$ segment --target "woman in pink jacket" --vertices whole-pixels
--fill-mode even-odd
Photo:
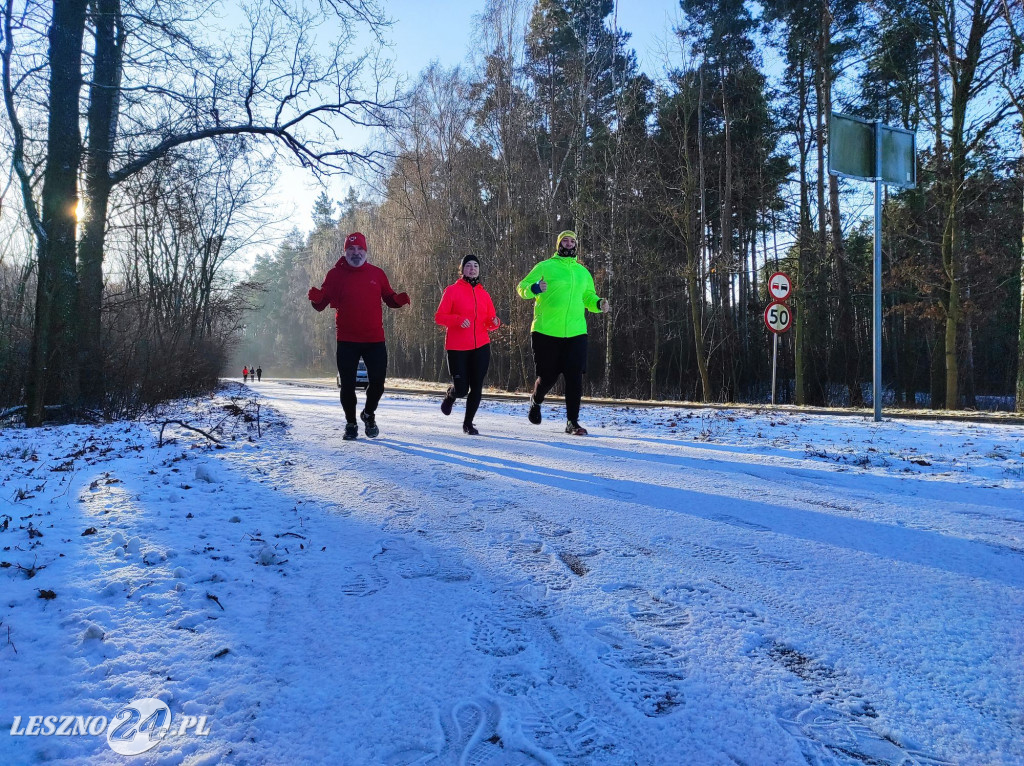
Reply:
[[[461,278],[445,289],[435,316],[436,323],[447,328],[445,345],[452,382],[441,404],[442,413],[450,415],[456,398],[467,397],[463,429],[467,435],[479,434],[472,422],[481,400],[483,384],[489,366],[490,350],[490,334],[500,326],[491,298],[479,281],[480,267],[477,255],[466,255],[461,262]]]

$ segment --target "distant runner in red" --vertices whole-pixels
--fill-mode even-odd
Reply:
[[[450,416],[456,398],[467,397],[463,428],[466,435],[479,435],[473,421],[482,397],[482,391],[490,360],[490,334],[500,326],[491,298],[480,282],[480,266],[478,256],[470,254],[463,258],[461,264],[461,278],[445,289],[435,316],[436,323],[447,328],[445,346],[447,351],[448,365],[453,382],[441,403],[441,411]]]
[[[380,433],[375,420],[375,412],[384,390],[387,364],[387,354],[383,325],[382,301],[394,310],[410,303],[409,295],[393,291],[385,271],[367,262],[367,243],[363,234],[355,231],[345,239],[345,254],[327,274],[321,288],[311,287],[307,295],[315,310],[322,311],[329,306],[336,309],[337,347],[336,361],[341,383],[341,401],[346,417],[345,440],[354,440],[358,435],[355,386],[358,363],[361,357],[367,367],[368,383],[364,408],[360,415],[367,437],[374,438]]]

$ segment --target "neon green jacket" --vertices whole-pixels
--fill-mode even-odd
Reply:
[[[585,309],[595,313],[601,313],[598,307],[600,299],[596,292],[592,276],[586,267],[579,263],[576,258],[560,256],[556,254],[537,264],[518,285],[517,292],[524,299],[536,301],[531,331],[562,338],[577,336],[587,333]],[[535,295],[530,288],[543,277],[547,285],[546,291]]]

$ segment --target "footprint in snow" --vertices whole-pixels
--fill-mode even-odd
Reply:
[[[469,641],[477,651],[495,657],[509,657],[522,653],[527,647],[528,643],[526,630],[519,621],[500,611],[470,610],[462,616],[469,624]]]
[[[508,667],[503,667],[493,673],[490,679],[490,686],[497,693],[512,697],[524,696],[541,685],[547,683],[534,668],[526,666],[515,665]]]
[[[441,571],[438,563],[415,546],[401,538],[386,539],[380,542],[381,551],[373,557],[382,566],[391,569],[405,579],[412,579],[435,576]]]
[[[679,648],[660,640],[643,640],[610,624],[599,621],[588,626],[588,632],[604,646],[599,652],[601,662],[613,670],[611,688],[612,694],[648,717],[659,717],[668,714],[683,704],[685,683],[687,678],[684,659]]]
[[[866,722],[825,706],[816,704],[810,707],[785,710],[776,717],[777,722],[796,742],[807,763],[813,766],[862,766],[866,764],[891,764],[895,766],[954,766],[954,762],[941,759],[903,745],[890,736],[878,734]]]
[[[799,563],[770,554],[759,551],[754,556],[754,560],[758,563],[772,568],[784,571],[800,571],[805,568]]]
[[[737,559],[736,555],[732,553],[716,547],[685,541],[679,541],[678,545],[680,549],[689,555],[699,560],[710,564],[721,565],[731,565],[736,563]]]
[[[681,672],[665,672],[621,675],[611,680],[612,693],[631,705],[648,718],[656,718],[668,715],[685,704],[684,687],[685,676]]]
[[[365,597],[377,593],[387,585],[387,578],[380,573],[375,566],[369,565],[344,566],[334,587],[342,596],[357,597]]]
[[[495,672],[491,677],[490,685],[495,693],[516,699],[516,708],[520,713],[519,725],[522,732],[539,747],[562,763],[594,764],[602,762],[599,756],[609,756],[609,763],[631,762],[616,750],[615,739],[601,722],[589,713],[587,704],[572,690],[554,682],[551,676],[542,677],[536,669],[514,665]]]
[[[398,501],[394,502],[390,502],[387,507],[388,511],[395,514],[400,515],[414,514],[419,510],[415,505],[407,501]]]
[[[541,538],[552,539],[559,538],[573,533],[574,530],[557,522],[541,518],[531,518],[530,520],[533,525],[534,530]]]
[[[417,525],[416,519],[409,515],[402,514],[393,516],[385,520],[381,527],[382,531],[389,533],[405,534],[415,532]]]
[[[535,756],[524,748],[504,741],[498,731],[502,711],[496,703],[488,700],[459,702],[440,722],[444,737],[444,746],[440,752],[431,752],[425,749],[413,749],[394,754],[385,758],[386,766],[447,766],[454,764],[461,766],[534,766],[550,762],[550,758],[539,751]]]
[[[538,540],[518,539],[508,547],[507,556],[510,563],[521,571],[533,582],[544,587],[549,592],[558,592],[567,590],[572,587],[573,578],[564,564],[556,561],[556,556],[543,551],[544,544]]]
[[[500,497],[495,498],[491,497],[488,498],[476,499],[471,502],[475,510],[490,513],[496,513],[507,510],[512,510],[520,507],[519,503]]]
[[[531,582],[545,589],[545,595],[562,592],[570,589],[573,583],[571,577],[564,572],[554,571],[538,571],[529,575]]]
[[[465,532],[472,533],[481,533],[485,531],[486,525],[483,519],[467,515],[461,518],[459,529]]]
[[[631,619],[641,624],[659,629],[676,630],[688,627],[692,622],[692,617],[689,611],[683,607],[665,598],[657,596],[641,588],[632,589],[627,606],[627,611]]]
[[[753,531],[762,532],[768,532],[772,530],[768,527],[754,522],[724,514],[718,514],[711,517],[711,520],[720,522],[732,526]]]

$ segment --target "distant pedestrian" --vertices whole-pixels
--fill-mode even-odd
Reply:
[[[360,357],[366,363],[368,378],[364,408],[360,416],[364,424],[366,437],[375,437],[380,433],[375,418],[375,411],[383,393],[386,378],[387,356],[381,302],[394,309],[411,303],[408,295],[393,290],[384,271],[367,262],[367,243],[363,234],[356,232],[346,237],[344,255],[327,274],[321,288],[311,287],[307,295],[315,310],[322,311],[329,306],[336,308],[337,363],[341,389],[340,396],[346,417],[345,440],[357,439],[356,407],[357,401],[355,390],[357,368]]]
[[[261,381],[262,372],[262,368],[261,367],[257,367],[256,371],[257,379],[258,382]]]
[[[587,357],[587,326],[585,312],[601,313],[609,311],[609,302],[596,294],[592,275],[578,259],[578,241],[574,231],[563,231],[558,236],[556,253],[536,265],[518,286],[517,291],[522,298],[535,301],[531,338],[537,376],[531,397],[528,418],[533,425],[542,422],[541,403],[560,375],[564,377],[567,421],[565,433],[585,436],[588,432],[578,422]]]
[[[248,367],[243,367],[243,382],[248,382],[249,371]]]
[[[463,427],[464,433],[475,436],[479,433],[473,422],[482,397],[483,383],[488,370],[490,357],[490,333],[501,327],[491,298],[480,282],[480,266],[478,256],[466,255],[462,260],[460,268],[461,278],[445,289],[435,316],[436,323],[447,328],[445,343],[449,370],[453,381],[441,403],[441,410],[446,416],[451,414],[454,402],[458,398],[467,397]]]

